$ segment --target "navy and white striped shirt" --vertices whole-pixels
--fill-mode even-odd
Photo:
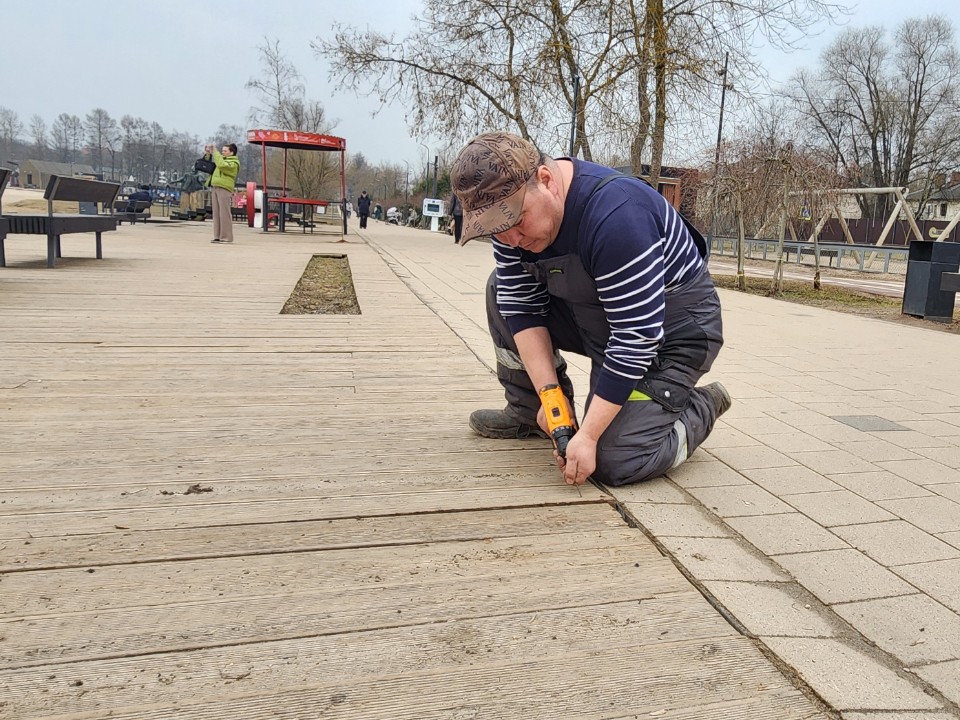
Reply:
[[[584,204],[598,183],[612,172],[608,167],[574,159],[574,175],[566,198],[563,221],[554,244],[538,255],[493,240],[496,265],[498,307],[514,334],[526,328],[545,325],[550,299],[547,289],[525,270],[520,263],[575,253],[595,284],[611,330],[603,364],[594,392],[614,404],[623,404],[652,363],[663,338],[665,293],[683,285],[703,272],[705,262],[679,214],[659,193],[641,181],[626,177],[609,182]]]

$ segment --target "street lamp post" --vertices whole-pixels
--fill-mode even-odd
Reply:
[[[569,147],[569,153],[571,157],[575,156],[577,121],[579,107],[580,79],[579,74],[574,74],[573,79],[573,96],[574,94]]]
[[[719,72],[722,84],[717,139],[715,153],[714,174],[712,183],[710,209],[710,221],[707,240],[707,251],[710,252],[715,231],[716,219],[716,196],[718,188],[719,166],[722,136],[726,89],[733,86],[728,84],[727,77],[729,53],[726,52],[723,67]]]
[[[429,167],[430,163],[429,156],[429,149],[427,145],[423,143],[418,144],[425,149],[425,162],[424,185],[424,194],[426,195],[429,188]]]
[[[404,160],[404,164],[406,165],[406,176],[404,188],[404,224],[406,224],[406,219],[409,215],[408,204],[409,178],[410,170],[410,166],[408,162]]]

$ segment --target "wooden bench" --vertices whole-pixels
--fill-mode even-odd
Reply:
[[[99,181],[52,175],[43,194],[48,203],[48,213],[44,215],[7,215],[10,234],[47,235],[47,267],[55,267],[55,259],[61,256],[61,235],[92,232],[96,234],[96,259],[102,259],[102,232],[117,230],[117,219],[114,215],[82,214],[55,214],[52,207],[55,201],[101,204],[103,208],[112,208],[121,185]]]
[[[146,223],[151,216],[150,210],[152,202],[144,200],[126,200],[120,199],[113,202],[113,213],[119,225],[125,220],[134,225],[139,219]]]
[[[11,169],[0,167],[0,267],[5,266],[4,245],[4,240],[9,229],[9,223],[2,215],[2,196],[10,176],[13,174]]]

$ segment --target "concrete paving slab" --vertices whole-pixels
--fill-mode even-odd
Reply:
[[[959,549],[960,549],[960,532],[949,532],[947,533],[942,533],[936,536],[939,539]]]
[[[756,439],[769,447],[786,454],[797,452],[822,452],[833,451],[835,447],[806,433],[795,430],[789,433],[777,434],[755,434]]]
[[[918,432],[912,431],[885,434],[883,439],[887,441],[901,446],[908,449],[916,450],[922,448],[944,448],[955,447],[950,438],[933,436]]]
[[[822,415],[824,422],[807,424],[803,426],[804,431],[820,439],[838,446],[845,442],[853,442],[862,441],[871,438],[867,434],[854,428],[835,421]]]
[[[874,471],[878,469],[875,465],[843,450],[833,450],[824,452],[792,452],[788,454],[794,461],[822,474],[827,475],[834,473]]]
[[[870,462],[894,460],[911,460],[922,459],[917,454],[896,444],[887,442],[883,440],[867,440],[863,441],[847,441],[842,444],[842,449]]]
[[[792,577],[778,565],[759,555],[754,548],[739,538],[691,537],[665,537],[660,540],[664,547],[688,570],[700,581],[715,580],[766,582],[788,582]]]
[[[827,604],[916,593],[916,589],[896,575],[857,550],[845,549],[802,553],[777,556],[777,561],[786,569],[805,587]]]
[[[701,445],[702,448],[708,449],[722,447],[755,446],[760,444],[759,442],[748,435],[727,425],[721,420],[715,426],[712,432]]]
[[[929,533],[937,534],[956,531],[960,531],[960,504],[946,498],[938,496],[887,500],[878,501],[877,504]]]
[[[893,520],[895,516],[872,503],[847,490],[791,495],[787,502],[819,524],[826,527]]]
[[[834,606],[834,610],[855,628],[906,665],[916,665],[960,659],[960,617],[929,597],[919,594],[849,603]]]
[[[763,642],[787,662],[833,707],[839,710],[917,710],[942,709],[942,704],[906,679],[864,652],[853,648],[837,639],[762,637]]]
[[[765,414],[765,415],[757,417],[733,418],[725,420],[727,424],[751,436],[781,434],[788,434],[796,432],[796,428],[794,426]]]
[[[956,470],[960,470],[960,447],[947,447],[943,448],[917,448],[915,452],[927,458]],[[957,443],[960,444],[960,439]]]
[[[644,527],[657,536],[672,537],[727,537],[732,533],[711,514],[698,507],[690,505],[635,503],[625,503],[624,508]]]
[[[870,501],[929,496],[934,494],[920,486],[884,470],[863,473],[847,473],[829,474],[829,479],[835,483]]]
[[[728,524],[742,535],[762,552],[772,556],[789,553],[848,548],[848,544],[799,512],[779,515],[732,518],[728,520]]]
[[[935,536],[925,532],[902,520],[835,527],[831,531],[885,567],[960,558],[960,550]]]
[[[626,486],[618,489],[617,494],[618,501],[655,504],[688,504],[692,502],[691,498],[668,479],[660,477],[630,486]]]
[[[707,582],[706,587],[751,633],[760,636],[817,637],[830,637],[836,634],[833,626],[825,620],[823,613],[813,607],[820,604],[805,593],[796,583],[765,584],[748,582]]]
[[[700,501],[703,505],[723,518],[743,516],[778,514],[790,512],[792,508],[759,486],[753,484],[722,487],[688,487],[688,492]]]
[[[956,425],[937,420],[924,419],[918,420],[904,421],[902,424],[910,429],[928,436],[935,437],[939,437],[960,438],[960,428]]]
[[[927,485],[926,488],[936,494],[954,501],[960,504],[960,483],[949,483],[945,484],[935,484]]]
[[[896,573],[920,589],[956,612],[960,614],[960,559],[949,559],[898,566],[893,569]],[[956,655],[960,658],[960,649]]]
[[[929,459],[913,460],[878,461],[876,465],[903,478],[920,485],[951,483],[960,482],[960,471]]]
[[[931,665],[914,669],[916,673],[925,680],[932,684],[950,700],[960,705],[960,662],[952,661],[949,662]]]
[[[710,452],[720,460],[734,468],[741,471],[751,469],[794,466],[799,463],[785,454],[763,446],[755,447],[736,447],[716,448]]]
[[[836,491],[842,489],[840,485],[804,466],[799,465],[783,468],[757,469],[744,470],[744,475],[768,491],[778,496],[783,496],[808,493]]]
[[[666,472],[670,479],[680,487],[685,488],[742,485],[749,485],[750,481],[741,474],[724,463],[711,458],[711,461],[697,464],[685,463]]]
[[[831,418],[837,421],[845,424],[864,432],[891,431],[901,431],[909,429],[879,415],[832,415]]]

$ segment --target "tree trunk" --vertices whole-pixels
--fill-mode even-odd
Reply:
[[[654,127],[651,140],[651,159],[648,180],[654,188],[658,187],[661,172],[667,115],[666,101],[668,58],[668,40],[664,20],[664,0],[648,0],[647,11],[650,17],[649,22],[653,32],[655,87],[655,108]]]

